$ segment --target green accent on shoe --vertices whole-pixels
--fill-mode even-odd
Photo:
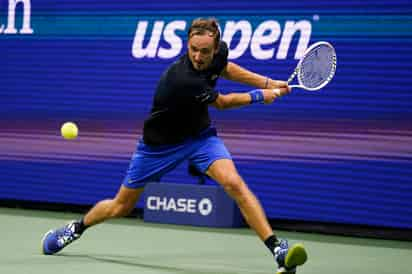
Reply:
[[[290,247],[286,257],[285,260],[285,265],[287,268],[291,268],[302,265],[306,262],[307,258],[307,254],[303,244],[296,244],[291,247]]]

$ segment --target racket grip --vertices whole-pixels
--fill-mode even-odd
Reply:
[[[276,88],[277,89],[272,89],[272,90],[276,95],[276,96],[280,97],[281,95],[280,89]]]

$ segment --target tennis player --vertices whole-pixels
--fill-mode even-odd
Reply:
[[[276,98],[291,92],[285,81],[277,81],[247,70],[228,60],[228,46],[221,40],[217,22],[214,18],[200,18],[193,21],[188,32],[188,51],[170,66],[166,70],[161,77],[155,93],[151,113],[144,123],[143,138],[139,141],[123,182],[116,196],[112,199],[100,201],[84,216],[79,220],[73,221],[58,229],[49,231],[43,236],[42,245],[44,254],[54,254],[81,236],[86,229],[108,219],[125,216],[134,209],[146,183],[160,180],[163,176],[187,159],[191,166],[218,182],[237,203],[246,221],[273,254],[278,266],[278,273],[296,273],[296,267],[303,264],[308,257],[302,244],[288,246],[287,240],[277,238],[271,228],[260,203],[239,174],[232,160],[231,155],[211,124],[208,107],[212,106],[220,110],[245,106],[256,103],[272,103]],[[216,82],[219,76],[257,88],[248,92],[222,94],[215,90]]]

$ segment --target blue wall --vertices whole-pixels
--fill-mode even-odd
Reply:
[[[119,186],[141,133],[141,126],[149,110],[155,85],[162,71],[185,51],[186,31],[192,19],[201,16],[218,17],[226,41],[230,44],[232,61],[275,79],[287,79],[305,47],[320,40],[330,41],[335,47],[338,55],[338,65],[335,80],[320,92],[295,91],[272,105],[255,105],[225,112],[211,111],[216,126],[232,154],[241,174],[262,201],[269,218],[412,228],[412,96],[410,91],[412,62],[412,4],[408,1],[277,1],[257,1],[251,6],[249,1],[208,1],[200,4],[183,1],[73,1],[27,0],[17,5],[14,28],[8,22],[10,1],[0,0],[0,163],[0,199],[13,199],[81,204],[92,204],[101,199],[113,196]],[[72,142],[59,137],[59,127],[65,121],[75,121],[80,127],[80,137]],[[169,182],[194,183],[183,165],[163,179]],[[251,88],[220,79],[217,88],[223,92],[245,91]],[[267,44],[257,37],[260,29],[269,26],[261,35],[269,37]]]

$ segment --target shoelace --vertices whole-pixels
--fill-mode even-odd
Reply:
[[[276,261],[278,262],[279,266],[283,266],[284,264],[285,259],[288,252],[288,242],[285,240],[281,240],[279,244],[275,249],[274,252]]]
[[[58,233],[57,236],[57,241],[60,246],[65,246],[74,241],[74,240],[78,238],[74,231],[74,224],[69,224],[63,229],[62,233]]]
[[[289,249],[284,249],[280,247],[276,247],[278,248],[275,248],[275,256],[278,261],[280,260],[280,261],[284,262],[284,258],[286,257],[288,250]]]

